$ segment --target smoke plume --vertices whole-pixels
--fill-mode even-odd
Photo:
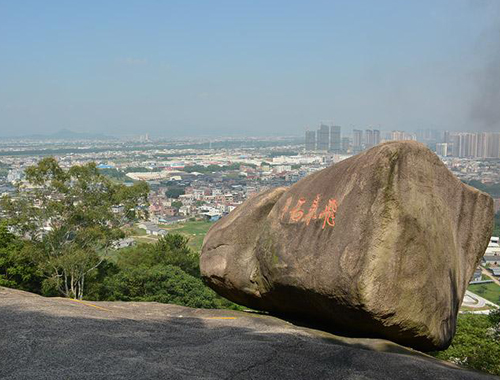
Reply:
[[[483,32],[478,45],[478,55],[481,59],[481,64],[480,69],[475,76],[475,86],[476,94],[472,102],[470,113],[471,120],[477,127],[485,131],[500,131],[500,2],[496,1],[484,1],[478,2],[477,0],[473,3],[476,5],[481,4],[480,8],[485,11],[494,16],[495,25],[491,26]]]

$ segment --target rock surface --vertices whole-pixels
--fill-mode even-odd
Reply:
[[[493,201],[488,195],[462,183],[447,169],[437,156],[420,143],[407,141],[386,143],[308,176],[289,188],[279,188],[262,193],[250,199],[212,227],[205,239],[200,262],[202,275],[207,284],[226,298],[253,308],[308,321],[342,333],[385,338],[421,350],[445,349],[455,333],[457,313],[467,285],[488,243],[492,229]]]
[[[80,302],[59,298],[45,298],[28,293],[0,287],[0,378],[9,380],[26,379],[223,379],[406,379],[486,379],[495,377],[462,369],[384,340],[343,338],[319,331],[298,327],[273,317],[225,310],[203,310],[156,303],[96,302]]]

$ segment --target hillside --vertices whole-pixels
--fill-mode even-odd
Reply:
[[[359,339],[345,338],[314,330],[296,326],[276,318],[257,314],[222,310],[193,309],[172,305],[153,303],[98,302],[82,302],[60,298],[46,298],[21,291],[0,287],[0,379],[91,379],[100,378],[133,379],[143,378],[154,379],[330,379],[484,379],[493,377],[460,369],[390,342],[378,339]]]

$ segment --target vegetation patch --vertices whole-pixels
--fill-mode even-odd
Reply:
[[[200,252],[202,247],[203,241],[204,238],[210,228],[215,222],[199,221],[187,221],[187,222],[170,225],[160,225],[160,227],[166,229],[170,233],[177,233],[183,235],[189,239],[188,245],[193,249],[198,252]]]
[[[459,315],[457,325],[457,332],[449,348],[444,351],[431,353],[432,355],[440,359],[445,360],[473,369],[486,372],[495,375],[500,375],[500,311],[498,310],[487,315],[481,315],[465,313]]]
[[[495,283],[486,283],[484,284],[475,284],[469,285],[468,290],[500,306],[500,286]]]

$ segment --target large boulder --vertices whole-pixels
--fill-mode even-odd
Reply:
[[[487,246],[492,231],[493,203],[489,196],[459,181],[432,152],[420,143],[407,141],[386,143],[310,175],[289,188],[277,188],[254,196],[212,227],[205,238],[200,261],[202,275],[207,284],[226,298],[249,307],[324,325],[335,331],[364,336],[382,337],[424,351],[447,348],[455,332],[457,314],[468,283]]]

